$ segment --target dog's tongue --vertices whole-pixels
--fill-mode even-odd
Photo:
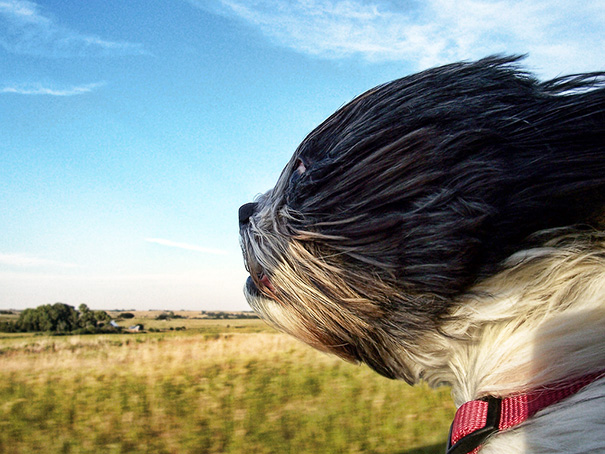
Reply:
[[[267,276],[268,275],[263,274],[260,280],[261,283],[269,290],[273,292],[274,290],[274,288],[269,279]]]

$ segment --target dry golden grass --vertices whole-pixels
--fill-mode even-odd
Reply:
[[[432,391],[422,387],[412,388],[380,377],[366,368],[346,364],[339,360],[316,352],[288,337],[263,327],[257,320],[223,322],[207,321],[203,328],[177,332],[146,334],[54,337],[42,336],[0,338],[0,452],[21,453],[308,453],[323,452],[363,453],[401,453],[440,452],[453,411],[447,390]]]

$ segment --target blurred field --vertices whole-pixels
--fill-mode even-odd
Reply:
[[[128,320],[126,324],[143,323],[145,327],[166,330],[159,333],[49,337],[29,334],[0,334],[0,453],[391,453],[402,454],[441,453],[454,410],[447,388],[436,391],[384,379],[366,368],[352,365],[316,352],[284,335],[276,333],[259,320],[205,320],[186,318],[163,321],[153,319],[154,313],[135,313],[135,319]],[[184,332],[169,329],[186,326]]]

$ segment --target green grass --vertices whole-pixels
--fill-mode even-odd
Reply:
[[[186,331],[145,334],[53,337],[39,336],[6,337],[0,340],[0,453],[19,453],[391,453],[402,454],[441,453],[454,410],[448,389],[430,390],[424,386],[415,387],[382,378],[365,367],[354,366],[316,352],[285,336],[274,332],[257,320],[194,321],[179,319],[163,323],[182,326],[186,320],[189,325]]]

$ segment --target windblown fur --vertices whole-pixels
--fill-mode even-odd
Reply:
[[[349,361],[364,362],[384,376],[414,383],[424,379],[432,385],[450,384],[457,404],[487,395],[502,396],[605,369],[605,73],[582,74],[541,82],[519,69],[518,58],[491,58],[469,63],[458,63],[436,68],[374,88],[338,110],[307,137],[298,148],[273,189],[240,209],[242,247],[250,277],[245,287],[249,303],[270,323],[320,350],[332,352]],[[570,399],[541,412],[518,429],[496,435],[481,452],[605,452],[605,380],[601,379]],[[566,429],[554,441],[550,438],[555,426]],[[582,428],[590,428],[590,434],[568,435]]]

